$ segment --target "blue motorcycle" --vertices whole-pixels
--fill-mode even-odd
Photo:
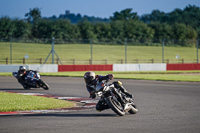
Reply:
[[[49,89],[49,85],[43,81],[40,77],[40,74],[36,71],[28,71],[25,75],[23,82],[19,78],[18,72],[13,72],[13,76],[18,79],[18,81],[23,87],[23,88],[27,90],[33,88],[38,88],[42,87],[43,89],[47,90]]]

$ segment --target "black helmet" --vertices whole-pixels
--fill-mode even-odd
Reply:
[[[19,67],[20,73],[25,73],[27,69],[26,68],[25,66],[21,66]]]
[[[91,71],[87,72],[84,74],[84,79],[86,84],[92,83],[90,82],[95,79],[95,73]]]

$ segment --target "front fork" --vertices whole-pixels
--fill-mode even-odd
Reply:
[[[111,93],[112,96],[116,98],[116,100],[118,100],[121,104],[123,107],[125,104],[125,102],[122,98],[121,93],[120,95],[114,87],[113,90]]]

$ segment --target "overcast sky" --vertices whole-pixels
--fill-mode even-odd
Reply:
[[[108,18],[113,15],[113,13],[117,11],[119,12],[127,8],[132,8],[133,12],[137,12],[140,16],[144,14],[148,14],[152,12],[152,10],[157,9],[166,13],[170,12],[177,8],[183,9],[188,5],[195,5],[199,7],[200,7],[200,0],[0,0],[0,17],[5,16],[7,16],[11,18],[24,18],[25,14],[29,12],[29,10],[34,8],[36,7],[40,9],[42,17],[49,17],[55,15],[58,17],[61,14],[65,14],[65,11],[68,10],[72,13],[78,14],[79,12],[83,17],[83,15],[99,17],[104,18]]]

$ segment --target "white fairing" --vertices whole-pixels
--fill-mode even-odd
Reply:
[[[37,73],[36,72],[38,79],[40,79],[40,75],[41,74]]]
[[[105,86],[103,90],[103,91],[107,91],[111,88],[109,86]]]

